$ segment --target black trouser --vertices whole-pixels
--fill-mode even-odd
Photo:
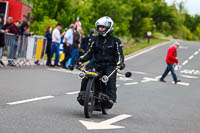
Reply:
[[[45,64],[50,65],[51,63],[51,43],[48,43],[47,46],[46,50],[47,58],[47,63]]]
[[[68,48],[64,43],[64,52],[65,56],[63,61],[62,62],[62,66],[65,67],[66,65],[66,63],[71,56],[71,46],[72,48],[71,44]]]
[[[102,83],[103,87],[103,88],[105,92],[109,97],[109,98],[115,102],[116,102],[117,96],[116,92],[117,90],[116,83],[117,73],[115,72],[109,79],[109,80],[106,84]],[[96,68],[97,72],[102,72],[103,75],[107,75],[107,76],[111,74],[114,71],[115,67],[113,66],[107,66],[97,67],[96,65],[95,70]],[[82,81],[81,86],[81,91],[84,91],[86,87],[87,83],[87,79],[84,78]]]

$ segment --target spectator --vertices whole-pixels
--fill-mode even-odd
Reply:
[[[79,46],[80,42],[80,34],[78,30],[77,32],[77,26],[76,24],[75,29],[73,35],[73,42],[71,50],[71,56],[68,60],[66,67],[69,68],[69,67],[73,67],[74,63],[74,61],[75,63],[79,55],[79,49],[78,49],[80,45]]]
[[[23,35],[29,36],[33,34],[33,32],[29,32],[28,30],[29,26],[27,22],[25,21],[21,24],[20,28],[20,32],[22,36]]]
[[[58,66],[59,58],[59,46],[61,39],[60,31],[62,27],[61,28],[61,24],[57,24],[56,28],[53,30],[52,37],[51,52],[51,59],[55,52],[56,56],[54,61],[54,65],[52,66]]]
[[[4,19],[2,15],[0,15],[0,30],[2,30],[4,23]]]
[[[2,28],[4,23],[4,19],[3,16],[0,15],[0,63],[3,67],[4,65],[4,64],[2,60],[1,60],[3,53],[3,48],[5,44],[4,43],[4,30]]]
[[[73,41],[73,33],[75,29],[75,25],[73,24],[72,23],[69,27],[69,28],[66,32],[64,38],[65,46],[64,44],[64,49],[65,57],[63,61],[62,62],[62,67],[65,68],[66,68],[66,62],[71,56],[71,52]]]
[[[21,22],[18,20],[16,20],[15,24],[10,25],[6,30],[10,33],[12,33],[16,35],[20,35],[21,34],[20,30],[20,26]]]
[[[51,63],[51,49],[52,37],[51,30],[52,32],[52,27],[50,26],[48,26],[46,30],[45,36],[47,39],[47,45],[46,49],[47,59],[46,65],[49,66],[53,65]]]
[[[15,64],[13,60],[14,59],[16,59],[16,55],[18,47],[17,40],[18,42],[18,38],[17,36],[15,40],[15,37],[13,40],[12,38],[12,43],[10,55],[7,57],[10,59],[12,59],[12,61],[10,60],[8,61],[8,65],[11,66],[15,66]],[[21,34],[20,31],[20,26],[21,22],[18,20],[16,20],[15,24],[10,25],[6,30],[7,31],[10,33],[12,33],[16,35],[20,35]]]
[[[177,82],[180,82],[180,80],[177,80],[177,77],[174,71],[174,67],[173,66],[174,64],[178,64],[177,51],[178,47],[179,49],[180,43],[176,42],[168,49],[168,51],[166,59],[167,66],[165,71],[160,79],[161,82],[167,82],[164,80],[166,76],[167,76],[169,72],[171,72],[173,79],[176,85]]]
[[[6,30],[9,26],[13,24],[13,18],[12,17],[8,17],[6,24],[1,28],[4,30]]]
[[[90,34],[82,38],[81,43],[81,49],[84,51],[86,51],[88,47],[89,41],[92,41],[90,40],[94,39],[95,35],[95,29],[91,29],[90,32]]]

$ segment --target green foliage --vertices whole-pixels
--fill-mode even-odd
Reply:
[[[38,21],[40,22],[36,21],[31,25],[31,31],[35,32],[34,33],[34,34],[39,35],[44,35],[47,27],[50,26],[52,26],[54,29],[56,27],[57,21],[53,19],[48,18],[50,17],[45,16],[44,17],[43,21]]]
[[[199,40],[200,38],[200,24],[196,27],[195,34],[198,38]]]
[[[181,26],[181,27],[179,31],[177,32],[175,37],[178,38],[186,39],[189,40],[193,40],[194,38],[194,36],[186,26],[182,25]]]
[[[118,36],[124,36],[138,38],[145,38],[147,31],[157,32],[161,33],[166,36],[172,35],[177,38],[189,39],[190,40],[199,38],[199,32],[200,16],[198,15],[192,16],[185,11],[184,1],[170,6],[163,0],[41,0],[21,0],[33,5],[32,13],[34,20],[32,24],[31,23],[31,28],[35,33],[42,34],[44,33],[46,25],[51,25],[51,21],[53,23],[52,27],[58,22],[63,24],[64,28],[75,22],[77,17],[79,17],[84,31],[87,34],[91,28],[95,28],[94,25],[97,19],[103,16],[109,16],[113,19],[114,23],[114,34]],[[43,25],[45,26],[38,26]]]
[[[157,38],[165,37],[166,35],[162,33],[158,32],[153,32],[152,37]]]

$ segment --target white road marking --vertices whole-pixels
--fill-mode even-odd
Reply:
[[[112,124],[128,118],[132,116],[131,115],[123,114],[124,115],[120,115],[110,119],[100,122],[96,123],[98,122],[86,121],[82,120],[78,120],[88,129],[86,130],[102,130],[111,129],[115,129],[126,128],[122,126],[110,125]]]
[[[162,43],[163,44],[153,46],[145,50],[143,50],[139,52],[125,58],[125,61],[132,59],[138,56],[148,52],[155,49],[156,48],[157,48],[166,44],[170,42],[166,42]]]
[[[118,73],[117,72],[117,76],[125,77],[125,75]]]
[[[193,79],[198,79],[200,77],[186,75],[179,75],[182,77]]]
[[[198,51],[197,51],[193,54],[196,55],[200,52]]]
[[[71,92],[65,93],[68,95],[72,95],[77,94],[81,91],[76,91],[75,92]]]
[[[123,77],[119,77],[118,80],[125,81],[129,81],[134,79]]]
[[[135,85],[139,83],[137,82],[134,82],[130,83],[126,83],[123,85]]]
[[[193,55],[189,57],[190,60],[195,57]]]
[[[183,62],[182,65],[186,65],[188,62],[188,60],[187,60]]]
[[[179,85],[188,86],[191,84],[183,82],[178,82],[177,84]],[[171,82],[174,83],[174,82],[175,81]]]
[[[200,75],[200,71],[198,70],[192,70],[184,69],[186,70],[182,70],[180,73],[190,74],[199,75]]]
[[[155,78],[144,77],[142,81],[141,80],[142,83],[146,82],[155,81],[159,81],[157,80],[159,79]]]
[[[144,75],[148,73],[136,71],[131,71],[136,74],[140,74]]]
[[[121,86],[117,84],[116,87],[120,87]]]
[[[158,75],[160,76],[155,77],[155,79],[160,79],[162,75]]]
[[[42,97],[38,97],[30,99],[24,100],[14,102],[6,103],[9,105],[14,105],[26,103],[31,102],[42,100],[53,98],[55,97],[53,96],[46,96]]]

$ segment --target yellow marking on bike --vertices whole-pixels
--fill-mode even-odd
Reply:
[[[95,75],[97,74],[94,72],[89,72],[86,74]]]

